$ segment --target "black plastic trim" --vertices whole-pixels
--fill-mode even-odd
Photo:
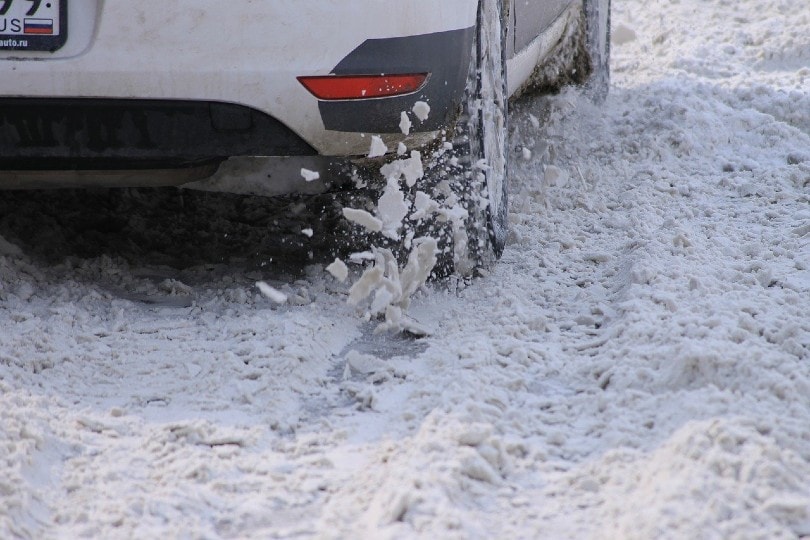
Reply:
[[[318,155],[311,146],[279,121],[260,111],[240,105],[199,101],[32,98],[1,98],[0,103],[0,169],[61,168],[97,168],[110,166],[149,167],[158,165],[179,166],[236,156],[273,156]]]
[[[431,112],[427,121],[421,122],[413,118],[413,132],[435,131],[447,126],[453,121],[463,99],[473,41],[474,32],[472,28],[414,36],[366,40],[336,66],[331,73],[339,75],[387,74],[408,73],[431,73],[427,84],[418,92],[404,96],[363,100],[321,101],[319,107],[324,124],[327,130],[366,133],[398,133],[401,112],[411,110],[417,101],[425,101],[431,106]]]

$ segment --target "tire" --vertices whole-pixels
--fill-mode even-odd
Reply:
[[[467,212],[463,231],[453,230],[452,247],[452,262],[446,257],[440,260],[439,274],[455,274],[459,276],[471,276],[488,270],[502,254],[506,243],[508,223],[507,215],[508,197],[508,96],[506,72],[506,36],[502,0],[480,0],[479,4],[476,31],[462,113],[455,127],[454,148],[460,167],[453,171],[452,179],[453,189],[461,205]]]
[[[610,16],[611,0],[583,0],[583,19],[585,23],[584,42],[584,52],[590,68],[588,80],[585,82],[586,88],[591,96],[598,102],[603,101],[607,96],[610,84]]]
[[[435,239],[438,246],[437,262],[431,275],[433,279],[455,276],[465,278],[485,273],[502,254],[506,243],[508,190],[507,181],[507,158],[508,100],[505,47],[506,42],[502,0],[479,0],[477,21],[464,96],[455,125],[448,126],[445,140],[452,143],[450,151],[443,145],[425,150],[424,176],[403,194],[407,206],[412,209],[419,207],[418,196],[426,194],[435,201],[440,210],[417,217],[409,214],[403,233],[397,238],[378,234],[353,234],[348,236],[346,250],[362,250],[361,246],[369,241],[377,248],[389,250],[400,264],[405,264],[417,241],[428,237]],[[350,193],[337,199],[337,206],[368,210],[372,214],[386,188],[385,183],[380,185],[378,167],[359,162],[355,172],[367,187]]]

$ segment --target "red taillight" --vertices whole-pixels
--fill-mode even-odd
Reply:
[[[380,75],[335,75],[298,77],[299,82],[318,99],[325,100],[343,100],[366,99],[398,96],[413,93],[421,89],[429,77],[427,73],[420,74]]]

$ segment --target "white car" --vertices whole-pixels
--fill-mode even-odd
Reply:
[[[450,174],[467,213],[466,227],[471,233],[465,270],[487,264],[503,250],[506,229],[507,99],[530,88],[547,89],[569,82],[584,82],[589,72],[597,92],[607,86],[609,0],[171,0],[0,0],[0,187],[107,186],[181,185],[231,191],[271,193],[310,188],[319,166],[294,186],[280,185],[265,170],[277,156],[358,160],[368,167],[370,154],[378,161],[397,159],[396,151],[454,147],[442,174]],[[431,181],[431,173],[405,189],[413,194]]]

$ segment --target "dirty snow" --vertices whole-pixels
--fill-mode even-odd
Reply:
[[[275,258],[251,269],[244,258],[225,257],[178,270],[171,264],[173,252],[229,243],[253,213],[220,224],[219,237],[178,238],[162,254],[130,237],[119,240],[139,261],[112,254],[55,256],[70,239],[59,239],[63,216],[44,205],[40,215],[20,217],[6,204],[0,225],[0,538],[617,538],[810,538],[810,141],[810,14],[803,0],[728,2],[614,0],[613,86],[606,105],[595,108],[571,89],[554,98],[523,101],[513,109],[513,147],[530,151],[529,160],[514,160],[510,244],[492,275],[469,283],[422,287],[419,271],[397,277],[384,252],[359,253],[345,270],[353,286],[371,268],[380,273],[366,290],[353,290],[330,275],[307,242],[324,239],[324,230],[309,238],[299,231],[316,225],[294,204],[284,212],[304,220],[289,227],[304,253],[301,264]],[[374,331],[380,321],[371,312],[397,304],[402,315],[432,335],[419,338]],[[134,211],[113,224],[146,232],[143,215]],[[288,298],[282,306],[260,294],[259,281]],[[99,231],[87,225],[82,250],[99,243]]]

